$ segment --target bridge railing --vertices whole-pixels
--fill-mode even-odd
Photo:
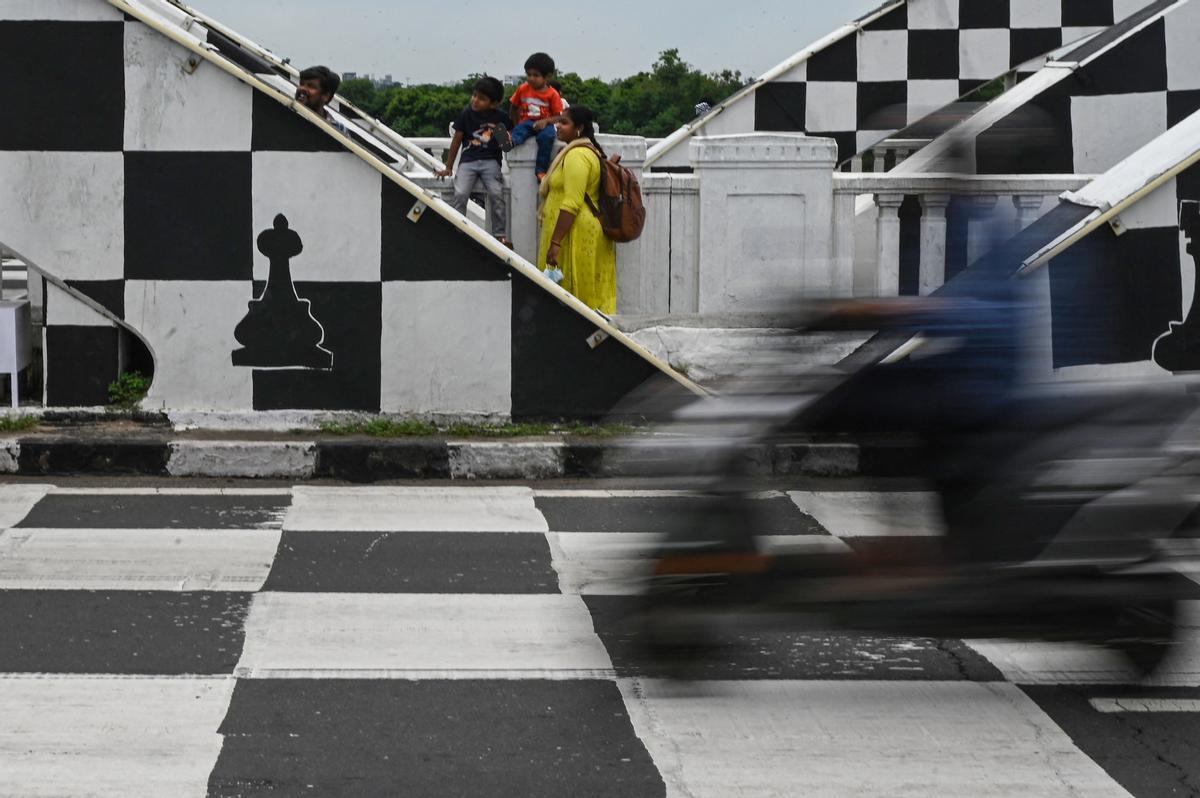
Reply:
[[[740,136],[698,138],[692,144],[691,173],[643,173],[641,181],[647,212],[646,230],[638,241],[618,246],[618,308],[621,313],[654,315],[775,311],[783,297],[894,296],[903,293],[928,294],[943,284],[951,271],[974,260],[999,235],[1018,232],[1050,209],[1061,193],[1079,189],[1093,178],[1089,175],[971,175],[860,171],[836,172],[831,142],[792,134],[751,134]],[[510,237],[518,253],[536,263],[539,235],[533,146],[517,148],[506,157],[505,177]],[[604,147],[637,171],[644,161],[647,141],[638,137],[601,136]],[[891,169],[925,142],[893,139],[874,148],[875,163]],[[421,176],[420,185],[448,199],[453,193],[452,182]],[[450,139],[411,139],[414,143],[443,158]],[[473,220],[487,224],[474,208]]]
[[[1021,231],[1053,206],[1055,197],[1080,188],[1093,178],[1086,175],[988,175],[839,173],[834,175],[833,254],[841,294],[891,296],[901,294],[902,225],[916,223],[918,246],[907,254],[918,259],[917,293],[927,295],[945,283],[949,258],[950,205],[955,202],[965,244],[964,263],[971,262],[996,237]]]

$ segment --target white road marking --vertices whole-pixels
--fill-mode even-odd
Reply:
[[[547,538],[552,558],[552,566],[558,574],[560,591],[565,594],[616,595],[635,595],[644,588],[643,580],[651,575],[651,561],[662,539],[659,534],[637,533],[577,533],[547,533]]]
[[[1128,712],[1141,713],[1200,713],[1200,700],[1190,699],[1163,699],[1126,697],[1128,698],[1094,698],[1089,700],[1090,706],[1102,713],[1124,713]]]
[[[105,678],[80,679],[45,676],[36,679],[0,680],[0,795],[28,798],[70,796],[110,796],[114,798],[206,796],[209,776],[217,761],[223,742],[217,731],[228,710],[234,678],[143,679]]]
[[[635,730],[663,775],[669,798],[725,798],[732,795],[764,797],[876,795],[920,797],[939,795],[1128,798],[1128,793],[1073,744],[1069,737],[1014,685],[996,683],[936,682],[743,681],[678,683],[622,679],[618,682]]]
[[[139,487],[121,488],[78,488],[54,487],[52,491],[55,495],[135,496],[291,496],[292,488],[194,488],[178,487],[156,488]]]
[[[607,653],[594,631],[591,616],[580,597],[563,595],[495,595],[284,593],[265,592],[255,595],[245,627],[245,643],[236,674],[254,679],[264,672],[334,673],[338,671],[372,672],[385,679],[389,674],[424,671],[553,671],[586,673],[613,668]]]
[[[15,526],[23,520],[38,502],[54,489],[54,485],[42,484],[7,484],[0,486],[0,528],[7,528]]]
[[[1020,684],[1124,684],[1138,681],[1138,676],[1119,654],[1097,647],[1071,643],[1016,642],[1001,640],[968,640],[964,642],[990,661],[1008,681]],[[1163,664],[1152,678],[1144,682],[1149,685],[1195,687],[1200,685],[1200,601],[1183,601],[1181,605],[1179,638]]]
[[[604,533],[572,532],[547,534],[554,569],[558,572],[560,589],[565,594],[604,595],[637,595],[645,589],[645,579],[651,575],[651,560],[661,548],[663,536],[653,533]],[[784,554],[846,552],[851,550],[846,543],[836,538],[818,535],[761,536],[758,541],[763,553]]]
[[[284,519],[284,530],[351,531],[411,531],[548,532],[547,522],[534,504],[532,490],[524,487],[376,487],[330,488],[302,486],[295,488],[292,503]]]
[[[264,529],[246,530],[41,529],[18,528],[0,531],[0,589],[150,590],[173,591],[236,591],[255,592],[261,588],[270,571],[282,532]]]
[[[944,526],[936,492],[848,492],[792,491],[787,494],[800,510],[815,518],[831,535],[843,537],[941,536]]]
[[[534,489],[534,497],[547,498],[690,498],[711,495],[702,491],[688,490],[624,489]],[[781,491],[760,491],[748,494],[744,497],[754,499],[772,499],[785,498],[787,494]]]
[[[507,681],[530,680],[562,681],[575,680],[616,680],[616,670],[609,668],[541,669],[536,668],[518,669],[456,669],[452,670],[394,669],[289,669],[256,668],[251,670],[239,671],[235,674],[238,678],[271,679],[329,679],[434,681],[469,680],[492,680]]]

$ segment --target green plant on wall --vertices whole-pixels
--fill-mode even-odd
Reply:
[[[151,379],[138,371],[122,373],[117,380],[108,385],[108,392],[110,404],[120,408],[130,409],[136,407],[145,396],[151,386]]]

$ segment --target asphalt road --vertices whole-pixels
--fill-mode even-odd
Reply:
[[[876,636],[730,625],[723,649],[678,672],[647,656],[639,631],[628,623],[657,536],[700,500],[685,493],[619,482],[465,487],[422,483],[369,487],[136,480],[11,481],[0,492],[0,796],[279,796],[283,795],[578,796],[1167,796],[1200,795],[1200,630],[1186,636],[1152,685],[1139,684],[1104,652],[1066,645]],[[930,498],[908,483],[819,482],[765,485],[757,501],[772,546],[853,547],[889,535],[928,541]],[[1183,603],[1186,623],[1200,628],[1200,591]]]

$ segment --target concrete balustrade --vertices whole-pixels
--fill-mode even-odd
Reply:
[[[899,295],[901,222],[899,216],[899,211],[905,196],[899,193],[881,193],[875,195],[875,203],[878,210],[877,233],[876,239],[877,249],[876,296],[885,297]]]
[[[920,196],[922,215],[920,223],[920,250],[919,293],[923,296],[930,294],[944,282],[947,249],[947,238],[948,224],[947,213],[951,195],[947,193],[933,193]]]
[[[1094,178],[1088,175],[985,175],[838,173],[833,175],[834,213],[832,218],[836,268],[840,272],[850,265],[868,263],[873,270],[870,281],[850,279],[850,284],[869,284],[871,296],[895,296],[900,292],[901,222],[899,212],[905,197],[917,197],[921,203],[919,291],[925,296],[944,284],[947,257],[948,209],[954,196],[962,199],[969,215],[967,262],[971,262],[1000,237],[1014,234],[1037,219],[1041,211],[1054,205],[1046,200],[1083,187]],[[855,229],[864,212],[874,213],[874,259],[861,259]],[[871,198],[865,211],[858,203],[858,197]],[[1002,197],[1010,205],[1006,211],[1001,204]],[[839,284],[847,284],[844,275]]]
[[[846,165],[845,171],[860,173],[866,171],[865,164],[867,160],[864,156],[869,152],[871,160],[871,173],[883,173],[895,168],[929,143],[928,139],[889,138],[871,147],[862,154],[855,155]]]
[[[689,154],[700,185],[698,312],[765,312],[784,309],[799,296],[826,297],[834,293],[833,253],[830,222],[833,211],[833,173],[838,152],[834,141],[796,134],[757,133],[692,139]]]
[[[902,214],[906,196],[920,200],[918,293],[929,295],[945,282],[952,205],[970,217],[966,257],[969,263],[997,238],[1013,234],[1035,221],[1063,191],[1077,190],[1092,179],[1089,175],[1043,175],[1039,176],[864,173],[836,173],[834,143],[797,134],[747,134],[696,139],[691,143],[692,173],[642,173],[641,182],[648,220],[641,239],[618,247],[618,312],[642,316],[742,312],[772,312],[798,297],[896,296],[900,291]],[[539,233],[537,185],[534,175],[535,147],[531,144],[508,153],[505,169],[510,235],[519,254],[536,262]],[[610,155],[621,154],[623,164],[639,172],[646,156],[646,140],[639,137],[601,135],[600,141]],[[874,147],[877,163],[900,162],[924,142],[892,139]],[[422,186],[450,198],[451,182],[413,175]],[[412,143],[434,152],[449,139],[415,139]],[[471,219],[487,228],[481,209],[472,205]]]

